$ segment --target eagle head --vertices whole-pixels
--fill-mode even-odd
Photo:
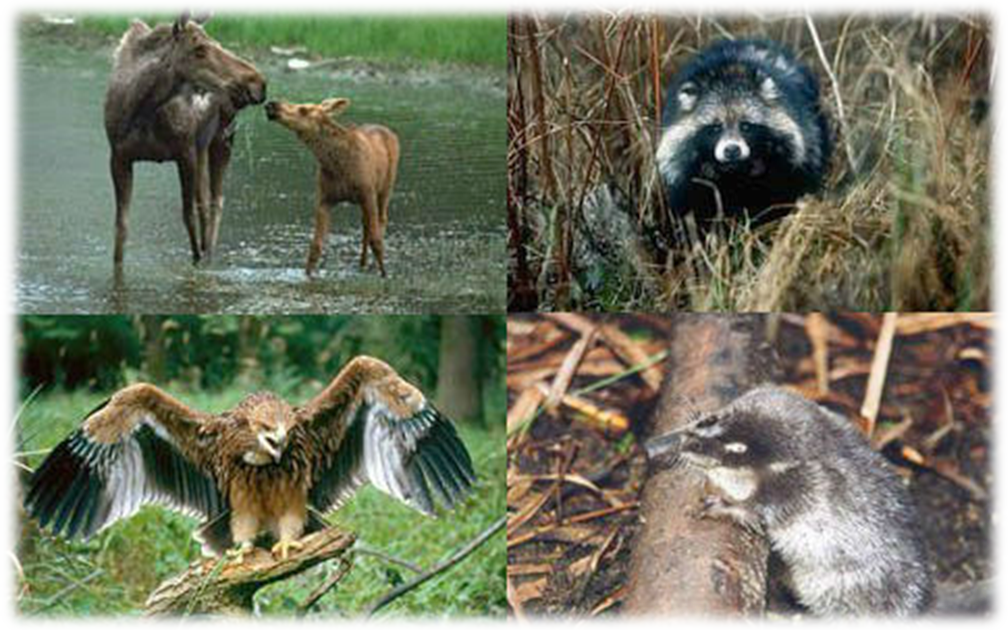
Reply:
[[[288,428],[293,422],[293,410],[286,402],[270,394],[256,394],[243,401],[235,411],[240,411],[250,431],[242,456],[244,462],[251,465],[260,466],[278,463],[282,458],[288,442]]]

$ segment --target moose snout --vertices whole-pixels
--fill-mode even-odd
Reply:
[[[268,119],[273,120],[276,118],[279,106],[278,101],[270,101],[265,104],[264,108]]]
[[[247,99],[250,104],[259,104],[264,102],[266,97],[266,81],[261,77],[255,77],[257,78],[246,85],[246,93]]]
[[[259,104],[264,102],[266,98],[266,84],[265,80],[261,80],[252,84],[249,89],[249,95],[251,103],[255,104]]]

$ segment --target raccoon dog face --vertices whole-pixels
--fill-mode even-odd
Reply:
[[[756,414],[741,412],[724,411],[704,416],[681,430],[679,449],[679,456],[685,463],[701,469],[720,467],[759,470],[785,460],[789,454],[781,451],[786,450],[787,439],[782,440],[773,424],[764,421]]]
[[[674,211],[703,210],[695,207],[681,207],[697,201],[687,195],[698,178],[720,189],[723,204],[729,211],[739,208],[761,209],[761,205],[791,202],[803,193],[817,188],[824,172],[829,149],[827,124],[819,108],[817,81],[811,73],[782,48],[769,42],[735,41],[721,42],[702,52],[675,76],[669,87],[663,119],[663,129],[656,152],[656,162],[668,190]]]

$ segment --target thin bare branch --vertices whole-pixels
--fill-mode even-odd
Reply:
[[[463,560],[481,546],[497,532],[503,528],[506,522],[506,517],[502,517],[487,529],[456,552],[448,559],[410,581],[402,584],[392,589],[380,597],[366,609],[365,616],[370,617],[395,600],[418,587],[428,580],[449,569]]]

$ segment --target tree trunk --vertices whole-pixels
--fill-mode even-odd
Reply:
[[[143,337],[144,352],[143,365],[149,379],[156,383],[164,382],[167,378],[166,359],[164,349],[164,317],[159,315],[140,315],[140,321]]]
[[[758,614],[765,608],[767,541],[725,521],[701,520],[691,515],[702,502],[703,488],[677,468],[655,471],[642,490],[640,517],[642,524],[633,548],[624,610],[631,615],[725,615]],[[756,385],[772,381],[778,372],[776,355],[765,339],[765,315],[682,314],[674,318],[666,378],[652,423],[651,436],[658,436],[684,425],[692,415],[720,408]]]
[[[254,374],[258,373],[261,367],[258,356],[259,350],[266,331],[266,325],[263,318],[254,316],[239,317],[239,326],[237,343],[238,373],[236,379],[239,383],[251,381]]]
[[[477,371],[479,342],[478,332],[471,317],[461,316],[443,316],[441,320],[439,364],[438,368],[437,401],[438,407],[449,417],[455,420],[482,423],[482,390],[481,375]]]

